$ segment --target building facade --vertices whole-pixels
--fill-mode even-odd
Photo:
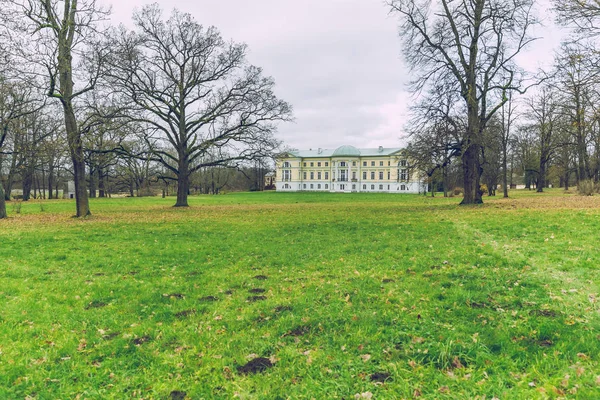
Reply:
[[[427,190],[427,184],[411,170],[409,162],[404,151],[399,148],[375,148],[361,149],[351,146],[342,146],[334,150],[325,149],[292,151],[278,158],[276,162],[276,190],[284,192],[310,191],[335,192],[422,193]]]

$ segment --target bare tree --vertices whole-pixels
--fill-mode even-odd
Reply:
[[[112,48],[114,52],[108,70],[113,82],[137,108],[137,120],[149,124],[164,143],[160,148],[153,147],[152,157],[177,176],[178,184],[176,206],[188,206],[189,175],[203,167],[223,165],[232,166],[242,162],[271,154],[280,145],[273,135],[277,122],[291,120],[291,107],[273,94],[274,80],[263,76],[261,69],[247,64],[245,45],[225,42],[214,27],[206,29],[195,21],[191,15],[174,11],[166,21],[156,4],[144,8],[133,17],[136,28],[135,32],[118,31],[113,34]],[[206,162],[206,154],[217,155]]]
[[[412,90],[418,91],[442,80],[460,94],[465,106],[465,117],[467,124],[462,152],[462,162],[464,178],[464,197],[461,204],[482,203],[479,187],[481,169],[480,160],[484,130],[488,121],[507,101],[509,91],[524,91],[520,71],[513,60],[533,40],[528,33],[532,25],[538,23],[532,14],[533,0],[466,0],[431,2],[427,0],[387,0],[392,12],[400,16],[400,34],[404,41],[403,52],[416,77]]]
[[[512,93],[509,93],[507,102],[502,105],[500,112],[500,125],[501,129],[500,134],[502,157],[502,175],[503,197],[507,198],[509,197],[508,160],[508,155],[511,143],[513,139],[512,129],[515,117],[515,104]],[[512,165],[511,167],[511,175],[512,173]]]
[[[554,8],[557,13],[557,19],[559,23],[566,25],[574,25],[580,32],[597,33],[599,27],[598,24],[600,17],[600,0],[553,0]]]
[[[11,131],[15,132],[23,119],[38,111],[42,104],[31,89],[19,83],[9,81],[0,76],[0,160],[9,153],[3,150],[5,144]],[[11,184],[6,193],[1,178],[0,180],[0,219],[7,217],[5,199],[10,198]],[[13,167],[16,162],[16,155],[11,152]],[[2,164],[0,161],[0,176],[2,169]]]
[[[529,120],[529,124],[530,128],[537,140],[537,150],[539,162],[538,177],[536,188],[538,192],[542,192],[547,183],[546,181],[548,166],[555,152],[558,147],[565,144],[559,142],[559,106],[557,97],[552,88],[548,87],[543,87],[538,94],[534,95],[526,102],[528,109],[525,115]]]
[[[47,95],[60,101],[63,110],[66,136],[74,173],[77,218],[91,215],[86,188],[86,175],[82,139],[76,115],[76,99],[83,94],[94,89],[98,78],[100,50],[89,46],[100,22],[106,17],[107,12],[99,7],[94,0],[12,0],[12,4],[22,11],[29,22],[25,28],[34,39],[38,56],[34,57],[37,64],[47,71]]]

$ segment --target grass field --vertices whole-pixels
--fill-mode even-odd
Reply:
[[[585,198],[556,191],[544,194],[518,193],[512,199],[485,199],[485,206],[458,207],[458,199],[428,198],[407,195],[254,193],[190,198],[190,209],[171,209],[174,199],[92,199],[93,218],[83,221],[72,219],[74,204],[69,201],[25,202],[17,215],[15,205],[8,204],[10,219],[0,221],[0,399],[73,399],[209,399],[213,398],[272,399],[438,398],[461,399],[600,398],[600,196]]]

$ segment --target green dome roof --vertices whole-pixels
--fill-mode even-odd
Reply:
[[[334,151],[332,155],[333,157],[348,156],[360,156],[360,151],[356,148],[353,146],[349,145],[345,145],[338,148]]]

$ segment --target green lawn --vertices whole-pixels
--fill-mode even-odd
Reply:
[[[18,215],[16,205],[8,204],[9,220],[0,220],[0,399],[85,399],[213,399],[312,399],[396,398],[463,399],[600,398],[600,197],[586,198],[555,191],[543,194],[523,192],[508,200],[484,198],[485,206],[458,207],[459,199],[429,198],[408,195],[244,193],[190,198],[190,209],[173,209],[174,198],[92,199],[93,218],[83,221],[73,219],[74,203],[64,200],[23,203]],[[264,370],[256,372],[245,364],[260,356]]]

